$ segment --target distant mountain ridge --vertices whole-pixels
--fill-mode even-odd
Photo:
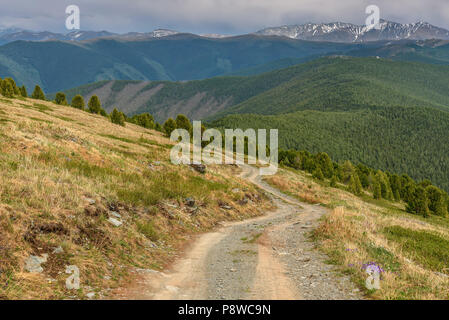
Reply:
[[[358,25],[350,23],[339,22],[325,23],[310,23],[266,28],[252,33],[253,35],[276,36],[280,36],[293,39],[315,41],[346,42],[344,43],[389,40],[425,40],[432,39],[449,40],[449,31],[426,22],[420,22],[405,24],[398,23],[381,19],[380,30],[373,29],[369,30],[365,25]],[[81,41],[104,38],[126,40],[134,40],[165,37],[187,32],[182,32],[166,29],[159,29],[149,32],[131,32],[123,34],[119,34],[106,31],[73,31],[66,34],[43,31],[38,32],[16,28],[9,28],[5,29],[0,29],[0,45],[19,40],[34,41],[61,40],[59,41]],[[197,36],[208,38],[226,38],[232,36],[213,33],[205,33]]]
[[[384,20],[380,21],[379,29],[370,29],[365,26],[339,22],[315,24],[316,23],[310,23],[298,25],[290,25],[268,28],[258,31],[255,34],[263,35],[282,36],[295,39],[314,41],[349,42],[359,42],[389,40],[403,40],[407,39],[414,40],[421,40],[434,39],[449,40],[449,31],[445,29],[434,26],[426,22],[420,22],[407,24],[403,24]]]
[[[0,44],[4,44],[19,40],[30,41],[46,41],[50,40],[69,41],[81,41],[105,38],[128,40],[133,40],[151,38],[158,38],[177,34],[180,32],[166,29],[157,29],[151,32],[144,33],[142,32],[131,32],[124,34],[119,34],[106,31],[86,31],[78,30],[72,31],[66,34],[49,32],[50,31],[41,31],[37,32],[18,28],[9,28],[7,29],[0,29]]]

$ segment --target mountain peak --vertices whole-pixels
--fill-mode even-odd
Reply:
[[[356,25],[351,23],[339,22],[322,23],[318,24],[313,23],[309,23],[297,25],[288,25],[277,27],[263,29],[254,33],[261,35],[282,36],[295,39],[314,41],[349,42],[360,42],[386,40],[401,40],[405,39],[416,40],[436,39],[449,40],[449,31],[432,25],[428,22],[420,21],[415,23],[403,24],[387,20],[381,19],[379,29],[368,28],[364,25]]]

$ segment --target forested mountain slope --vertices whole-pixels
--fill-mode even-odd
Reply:
[[[111,111],[115,106],[128,114],[151,112],[159,122],[182,112],[193,119],[214,118],[233,113],[247,113],[276,114],[310,109],[317,110],[348,110],[381,106],[412,106],[421,107],[426,106],[449,111],[449,67],[373,58],[353,58],[336,56],[323,58],[257,75],[242,77],[233,76],[183,82],[156,81],[150,82],[128,81],[106,81],[90,84],[65,91],[70,99],[76,94],[80,94],[87,98],[94,94],[99,96],[106,110]]]
[[[38,83],[46,92],[53,92],[103,80],[183,80],[202,79],[227,74],[285,58],[300,58],[308,56],[344,52],[366,47],[366,45],[327,43],[318,43],[284,38],[249,35],[222,39],[215,39],[186,34],[180,34],[161,38],[153,38],[132,41],[108,39],[91,40],[79,42],[49,41],[42,42],[18,41],[0,46],[0,77],[13,77],[19,85],[33,86]]]
[[[271,128],[279,130],[279,143],[282,148],[304,149],[313,152],[326,152],[336,160],[340,161],[348,159],[355,162],[361,162],[369,166],[397,173],[407,173],[416,180],[429,179],[442,188],[449,190],[449,112],[429,108],[407,107],[398,107],[380,107],[372,109],[364,109],[344,111],[313,111],[309,110],[277,115],[257,115],[253,114],[231,115],[214,122],[210,125],[225,128]]]

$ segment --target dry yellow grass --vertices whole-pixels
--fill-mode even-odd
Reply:
[[[0,299],[40,299],[85,298],[86,292],[96,292],[98,297],[107,297],[110,290],[127,283],[130,268],[160,268],[171,261],[177,251],[191,234],[208,230],[222,220],[235,220],[260,214],[270,203],[258,190],[236,177],[235,168],[228,166],[210,166],[204,176],[185,166],[173,166],[169,160],[170,141],[158,132],[128,124],[124,127],[113,124],[106,118],[71,108],[31,99],[0,99]],[[45,253],[50,255],[42,274],[30,274],[24,270],[24,262],[31,255],[40,255]],[[77,265],[81,273],[81,290],[71,292],[65,288],[66,265]],[[111,211],[119,212],[123,223],[122,227],[115,227],[107,221]],[[183,203],[186,197],[194,197],[199,210],[194,212]],[[235,209],[227,211],[219,208],[219,201],[229,203]],[[243,205],[238,201],[247,195],[255,200]],[[61,245],[63,254],[52,254],[53,250]],[[232,192],[232,188],[240,188],[240,193]]]
[[[331,188],[315,181],[307,173],[291,170],[280,170],[277,175],[266,179],[270,183],[287,193],[302,199],[310,195],[312,200],[319,199],[319,202],[331,208],[330,212],[322,221],[319,227],[314,232],[313,237],[317,242],[319,248],[329,255],[330,263],[338,265],[341,272],[348,273],[357,284],[371,297],[375,299],[449,299],[449,279],[447,269],[444,273],[433,270],[427,265],[423,265],[418,251],[406,250],[400,242],[388,240],[383,230],[388,227],[400,227],[408,230],[429,232],[447,240],[449,239],[449,230],[447,222],[441,219],[433,220],[428,220],[406,213],[401,204],[387,203],[380,201],[366,201],[346,191],[336,188]],[[369,262],[374,262],[379,265],[386,271],[382,273],[380,290],[368,291],[364,284],[368,276],[362,267]]]

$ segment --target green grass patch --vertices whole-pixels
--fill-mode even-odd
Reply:
[[[11,101],[7,99],[0,98],[0,102],[7,103],[8,104],[12,104],[12,101]]]
[[[401,244],[403,252],[405,252],[409,257],[423,266],[432,270],[449,274],[449,240],[429,231],[417,231],[396,226],[387,227],[382,231],[389,240]]]
[[[251,238],[242,238],[242,241],[246,243],[255,243],[260,236],[262,236],[262,233],[258,233],[256,234],[251,236]]]
[[[119,137],[109,134],[100,134],[100,136],[107,138],[108,138],[124,142],[133,144],[137,144],[136,142],[130,139]]]
[[[34,102],[33,107],[36,109],[41,112],[50,111],[54,111],[54,109],[47,106],[47,105],[36,103],[35,104]]]
[[[400,264],[394,254],[382,247],[378,247],[371,244],[365,244],[365,248],[369,256],[372,257],[373,261],[382,267],[385,271],[396,272],[400,270]]]
[[[29,117],[29,119],[36,121],[42,122],[50,124],[54,124],[53,123],[52,121],[39,118],[33,117]]]
[[[70,122],[74,122],[74,120],[70,118],[62,116],[54,116],[57,118],[64,121]]]
[[[137,223],[137,227],[138,231],[144,235],[149,239],[152,241],[157,241],[159,238],[159,236],[156,230],[155,229],[154,224],[150,221],[149,221],[145,223]]]

